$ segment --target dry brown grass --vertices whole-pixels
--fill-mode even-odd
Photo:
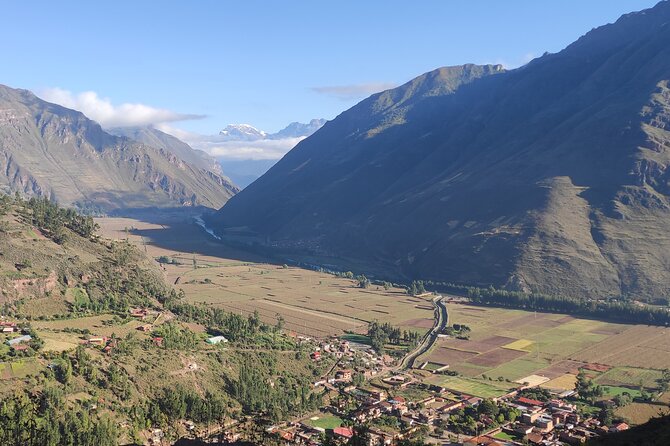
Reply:
[[[128,239],[140,245],[151,257],[167,256],[178,261],[180,265],[163,265],[164,273],[169,283],[176,283],[175,288],[184,290],[188,302],[219,307],[228,311],[246,315],[258,311],[262,320],[274,324],[279,313],[285,320],[287,329],[299,333],[314,336],[336,335],[348,331],[360,332],[365,331],[369,322],[375,320],[391,323],[404,329],[426,332],[433,325],[433,311],[429,296],[423,297],[409,297],[399,288],[387,290],[374,285],[366,289],[358,288],[356,281],[314,271],[259,262],[248,262],[227,258],[173,251],[157,246],[147,239],[126,232],[124,228],[135,228],[143,230],[158,230],[163,226],[122,218],[105,218],[98,220],[104,235],[108,237]],[[197,268],[193,266],[194,258]]]

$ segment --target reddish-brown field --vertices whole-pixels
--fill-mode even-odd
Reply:
[[[467,362],[472,364],[489,367],[495,367],[526,355],[526,352],[519,351],[501,348],[497,348],[469,359]]]
[[[464,362],[478,354],[475,352],[470,352],[458,350],[453,349],[445,347],[440,347],[433,352],[430,357],[432,362],[443,364],[451,364],[459,362]]]

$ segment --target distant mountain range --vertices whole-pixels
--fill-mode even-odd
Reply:
[[[326,123],[326,119],[313,119],[308,123],[293,122],[283,129],[275,133],[271,134],[256,128],[248,124],[229,124],[218,134],[227,140],[236,141],[256,141],[266,139],[276,140],[280,139],[302,137],[310,136],[319,129]]]
[[[281,154],[293,147],[300,139],[310,136],[328,122],[324,119],[313,119],[308,123],[292,122],[285,128],[275,133],[269,133],[258,129],[248,124],[231,124],[227,126],[215,137],[207,141],[210,147],[223,143],[229,147],[234,147],[239,143],[245,147],[250,147],[262,150],[268,148],[274,149],[283,148]],[[220,157],[219,161],[228,176],[240,187],[246,187],[262,175],[276,163],[277,159],[232,159],[228,157]]]
[[[510,72],[497,65],[448,67],[429,72],[399,87],[372,96],[342,114],[295,147],[266,174],[230,200],[210,222],[222,235],[265,245],[292,257],[392,277],[416,278],[580,297],[628,296],[648,300],[670,295],[670,48],[670,4],[667,0],[648,10],[623,16],[615,23],[595,29],[557,54],[548,54]]]
[[[190,152],[188,146],[180,145],[178,140],[154,130],[138,130],[121,137],[110,134],[79,112],[41,100],[29,91],[0,86],[0,190],[10,193],[17,191],[29,196],[46,196],[62,204],[106,211],[134,208],[186,206],[220,207],[239,189],[221,174],[220,168],[197,153]]]

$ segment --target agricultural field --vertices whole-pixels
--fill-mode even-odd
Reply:
[[[628,420],[633,424],[641,424],[646,422],[652,418],[666,415],[670,415],[670,410],[667,405],[651,403],[639,403],[635,402],[615,410],[615,415],[622,417]]]
[[[325,429],[323,430],[333,429],[341,426],[344,422],[341,418],[331,414],[324,413],[316,416],[311,417],[302,421],[305,424],[316,428]]]
[[[632,394],[637,394],[640,384],[652,390],[657,388],[662,369],[670,368],[670,330],[660,327],[624,325],[576,318],[559,314],[537,313],[515,310],[474,306],[455,301],[447,304],[450,324],[465,324],[471,328],[470,339],[441,338],[432,349],[420,358],[419,363],[429,362],[431,371],[437,369],[439,365],[449,365],[449,369],[460,374],[459,378],[438,375],[428,378],[430,382],[478,396],[502,395],[508,388],[523,382],[559,392],[573,389],[579,369],[585,369],[598,385],[609,386],[610,396],[627,390]],[[483,384],[484,388],[478,389],[472,382]]]
[[[191,224],[187,229],[170,231],[163,226],[122,218],[104,218],[97,220],[104,235],[114,239],[126,239],[136,243],[152,257],[164,261],[162,268],[169,283],[184,291],[187,302],[221,308],[227,311],[247,315],[257,311],[264,322],[274,324],[280,314],[287,329],[298,334],[319,337],[342,334],[346,332],[364,333],[370,321],[388,322],[403,329],[424,333],[433,326],[433,308],[429,297],[409,297],[402,289],[394,288],[386,290],[382,286],[372,285],[366,289],[359,288],[357,281],[305,269],[267,263],[211,241],[201,228]],[[180,251],[185,238],[191,237],[189,246],[198,252]]]

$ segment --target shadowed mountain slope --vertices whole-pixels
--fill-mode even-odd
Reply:
[[[516,70],[504,71],[500,66],[467,66],[443,68],[424,74],[402,86],[371,96],[330,122],[291,151],[265,175],[235,197],[210,221],[221,233],[254,235],[250,239],[296,255],[323,257],[342,266],[365,264],[389,276],[427,279],[575,296],[629,295],[650,298],[670,295],[670,3],[662,2],[652,9],[623,16],[615,23],[595,29],[557,54],[547,54]]]

